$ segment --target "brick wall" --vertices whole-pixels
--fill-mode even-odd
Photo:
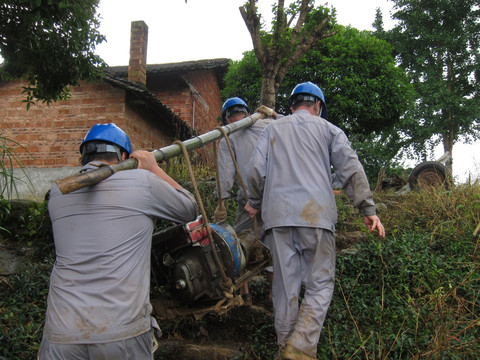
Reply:
[[[202,134],[211,130],[220,125],[221,109],[222,104],[217,79],[213,71],[206,70],[200,71],[192,71],[184,76],[185,80],[189,82],[198,92],[198,96],[194,95],[189,87],[185,82],[180,85],[166,89],[156,90],[155,95],[175,113],[179,115],[190,126],[195,129],[196,133]],[[201,100],[208,106],[205,107]]]
[[[186,86],[170,86],[164,89],[153,91],[160,101],[168,107],[178,116],[190,126],[192,122],[192,97],[190,93],[190,89]]]
[[[213,71],[204,71],[202,72],[191,72],[186,77],[188,80],[200,94],[201,100],[196,97],[194,97],[196,103],[195,108],[195,129],[200,133],[212,130],[216,126],[220,125],[221,109],[222,104],[221,101],[220,91],[216,77]],[[203,106],[202,99],[207,105],[207,107]]]
[[[161,147],[170,146],[175,139],[174,139],[159,131],[158,126],[156,123],[157,119],[153,118],[144,118],[131,108],[127,107],[126,112],[125,121],[121,127],[128,134],[132,144],[132,150],[136,150],[139,149],[151,151]]]
[[[21,101],[26,97],[21,92],[21,87],[25,84],[20,81],[10,81],[6,83],[0,83],[0,136],[18,143],[9,142],[12,151],[16,153],[25,167],[49,168],[56,167],[79,166],[79,146],[84,136],[94,124],[113,122],[126,131],[131,138],[133,149],[140,148],[148,149],[160,147],[156,144],[168,145],[172,142],[155,127],[151,121],[142,119],[134,112],[125,106],[125,91],[102,82],[96,83],[83,83],[79,86],[71,89],[72,97],[66,101],[61,101],[47,105],[40,102],[32,106],[27,112],[25,104]]]

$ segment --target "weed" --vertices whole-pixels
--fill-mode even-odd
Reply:
[[[22,166],[22,162],[20,157],[17,153],[17,151],[24,152],[29,156],[27,149],[17,142],[0,135],[0,199],[4,199],[2,197],[11,198],[15,195],[18,195],[16,184],[19,181],[24,181],[33,194],[33,185],[30,180],[27,173]],[[19,168],[23,173],[26,180],[20,180],[14,173],[14,168]]]
[[[46,298],[48,290],[49,274],[54,261],[52,256],[47,263],[26,263],[21,272],[5,277],[0,277],[0,341],[2,345],[0,348],[0,359],[33,359],[39,348],[41,340],[43,327],[43,323],[46,307]]]

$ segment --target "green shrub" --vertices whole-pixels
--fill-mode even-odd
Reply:
[[[0,277],[0,344],[0,359],[34,359],[39,347],[41,341],[46,305],[46,297],[48,292],[49,276],[53,262],[53,254],[45,255],[44,262],[28,262],[23,266],[21,271],[6,277]]]
[[[210,221],[218,204],[218,200],[215,195],[216,191],[216,171],[214,166],[205,161],[194,152],[190,161],[192,164],[192,171],[194,175],[197,188],[207,215]],[[193,193],[194,189],[192,180],[188,170],[188,166],[184,157],[180,156],[173,159],[170,159],[166,166],[166,172],[184,187]],[[236,196],[238,189],[236,185],[233,186],[231,197],[225,201],[225,205],[227,212],[227,223],[233,225],[235,221],[237,210]]]

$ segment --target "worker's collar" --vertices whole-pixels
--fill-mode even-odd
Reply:
[[[97,169],[103,166],[110,165],[103,162],[95,160],[88,163],[81,168],[80,173],[86,172]]]

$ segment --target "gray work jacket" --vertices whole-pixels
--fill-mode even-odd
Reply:
[[[256,146],[258,138],[265,128],[270,124],[273,119],[259,119],[252,125],[229,136],[230,143],[245,187],[247,186],[246,177],[246,168],[252,153]],[[245,195],[237,177],[233,161],[225,139],[222,139],[219,144],[218,159],[219,175],[222,199],[230,198],[230,193],[235,182],[238,184],[237,201],[239,206],[245,206]],[[218,196],[218,188],[217,190],[217,198]]]
[[[147,170],[136,169],[118,172],[98,184],[62,195],[57,185],[53,186],[50,193],[49,210],[52,223],[56,254],[56,260],[51,274],[44,334],[52,343],[100,343],[131,338],[150,330],[152,322],[149,294],[150,284],[150,264],[151,242],[155,219],[159,218],[183,223],[193,220],[197,217],[196,200],[187,190],[176,190],[163,180]],[[83,169],[89,170],[95,167],[88,163]]]
[[[251,206],[260,210],[260,202],[265,229],[284,226],[317,227],[333,231],[337,217],[336,203],[332,189],[331,167],[333,167],[347,194],[363,215],[375,215],[375,210],[373,198],[364,170],[355,152],[351,147],[346,136],[342,130],[322,118],[311,115],[307,110],[299,110],[272,123],[264,130],[258,141],[247,170],[248,194]]]

